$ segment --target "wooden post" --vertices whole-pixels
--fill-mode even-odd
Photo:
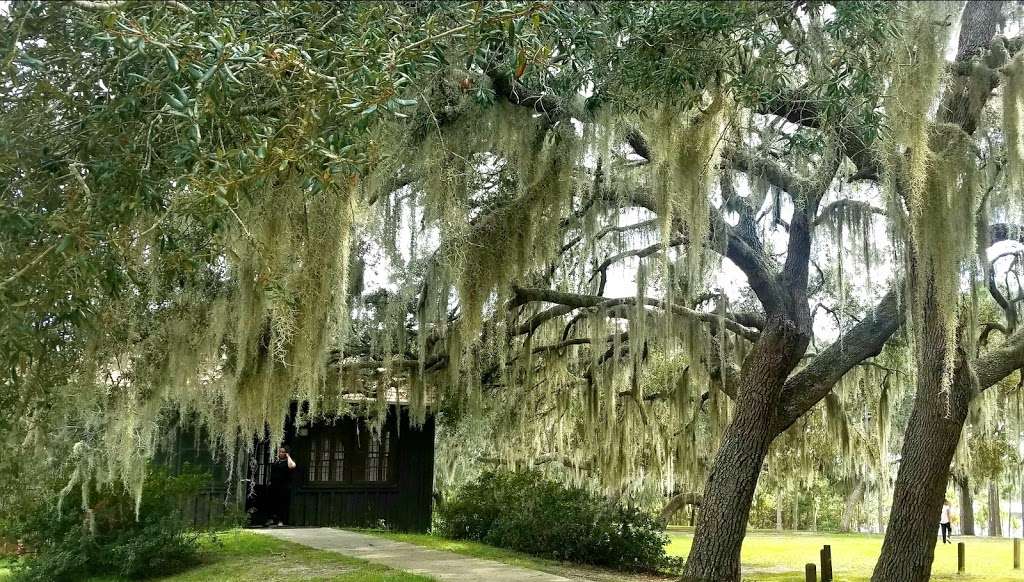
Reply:
[[[832,562],[831,549],[830,545],[824,545],[820,552],[821,570],[821,582],[832,582],[833,578],[832,569]]]
[[[805,582],[818,582],[816,572],[816,565],[812,563],[808,563],[805,567]]]
[[[1020,569],[1021,561],[1021,539],[1016,537],[1013,541],[1013,567],[1016,571]]]
[[[965,542],[959,542],[957,546],[958,546],[958,573],[961,574],[965,573]]]

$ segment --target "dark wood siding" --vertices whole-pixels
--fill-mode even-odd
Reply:
[[[244,511],[241,486],[229,487],[227,466],[222,462],[217,462],[207,447],[205,438],[197,438],[193,431],[176,431],[173,446],[159,454],[156,461],[164,466],[173,474],[200,472],[209,474],[210,478],[200,489],[196,495],[181,500],[181,509],[185,519],[197,529],[214,528],[226,523],[237,523]],[[240,486],[236,473],[232,482]]]
[[[427,531],[431,522],[434,461],[434,420],[430,416],[422,427],[414,429],[410,426],[407,410],[402,409],[400,422],[392,412],[385,429],[392,433],[394,450],[390,462],[387,481],[361,482],[356,479],[343,483],[319,483],[308,480],[308,471],[301,460],[308,459],[310,442],[325,431],[344,432],[350,435],[356,431],[357,421],[349,418],[336,424],[310,427],[308,436],[297,436],[293,450],[299,463],[297,479],[293,481],[291,495],[291,519],[294,525],[313,526],[383,527],[406,531]],[[345,470],[357,475],[362,473],[365,465],[357,463]],[[366,427],[359,427],[360,433],[365,433]]]
[[[391,451],[385,479],[368,481],[365,450],[368,445],[369,430],[361,420],[348,418],[301,427],[287,426],[286,443],[297,465],[291,481],[290,526],[317,526],[382,527],[403,531],[427,531],[431,524],[433,493],[435,426],[433,417],[429,415],[424,425],[415,429],[411,428],[407,408],[392,407],[384,429],[390,434]],[[235,471],[229,493],[226,468],[204,449],[202,441],[183,433],[174,451],[160,460],[174,471],[181,471],[186,463],[208,468],[214,476],[212,483],[197,496],[183,502],[183,510],[197,528],[218,525],[226,516],[241,513],[243,504],[253,512],[254,496],[246,500],[248,477],[241,466]],[[309,458],[311,442],[326,435],[346,443],[346,461],[344,482],[316,482],[309,479]],[[266,487],[258,483],[253,490],[256,496],[265,493]],[[257,512],[252,515],[261,523],[266,517]],[[358,455],[353,449],[363,449]]]

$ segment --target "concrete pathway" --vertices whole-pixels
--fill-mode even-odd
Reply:
[[[569,578],[509,565],[495,561],[469,557],[454,553],[426,548],[408,543],[395,541],[350,531],[331,528],[297,528],[293,529],[257,529],[252,531],[322,550],[336,552],[400,570],[431,577],[441,581],[464,582],[571,582]]]

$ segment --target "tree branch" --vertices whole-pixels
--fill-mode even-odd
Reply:
[[[125,8],[133,4],[140,5],[144,5],[144,3],[138,2],[130,2],[126,0],[72,0],[72,4],[77,7],[88,10],[108,10]],[[162,0],[156,4],[163,4],[176,11],[184,14],[193,15],[195,11],[178,0]]]
[[[531,302],[547,302],[575,308],[608,307],[623,305],[635,305],[637,299],[633,297],[615,298],[608,298],[600,296],[568,293],[545,289],[513,287],[513,305],[520,305]],[[661,309],[669,309],[675,314],[695,319],[706,323],[717,324],[722,319],[726,328],[750,341],[756,341],[759,336],[758,332],[741,325],[734,321],[722,318],[718,314],[698,311],[676,304],[667,304],[663,301],[653,298],[645,298],[644,304]]]
[[[835,384],[850,370],[864,360],[879,354],[885,343],[902,324],[905,318],[905,312],[899,304],[898,296],[902,285],[897,283],[868,314],[865,318],[815,357],[807,366],[788,379],[785,385],[774,427],[777,434],[785,430],[830,392]]]
[[[592,274],[590,279],[593,280],[594,276],[600,275],[601,279],[599,287],[598,294],[603,294],[607,280],[607,269],[614,264],[627,258],[633,257],[642,258],[661,252],[665,249],[666,245],[659,242],[640,249],[635,249],[621,252],[608,258],[597,267]],[[667,247],[675,247],[686,243],[685,238],[680,236],[672,239],[668,243]]]
[[[884,209],[878,208],[865,201],[846,199],[841,199],[828,204],[821,209],[813,224],[816,227],[826,222],[832,215],[843,211],[850,208],[859,208],[861,212],[868,212],[873,214],[886,215],[887,213]]]

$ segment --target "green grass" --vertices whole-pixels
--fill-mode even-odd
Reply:
[[[744,580],[756,582],[803,582],[804,564],[811,562],[818,563],[819,551],[825,543],[832,546],[835,579],[845,582],[867,582],[880,552],[882,535],[796,532],[752,531],[746,537],[742,553]],[[982,581],[991,582],[1024,582],[1024,571],[1012,570],[1012,540],[977,537],[954,539],[966,543],[967,571],[964,576],[957,575],[956,545],[937,545],[932,580]],[[547,560],[475,542],[452,540],[433,535],[366,531],[371,534],[394,540],[563,575],[568,573],[566,563]],[[668,554],[686,557],[692,541],[692,530],[688,528],[671,528]]]
[[[195,566],[181,573],[157,579],[166,582],[282,582],[286,581],[375,582],[428,582],[430,578],[400,572],[334,553],[317,550],[253,533],[238,530],[219,535],[217,542],[205,540],[201,559]],[[832,546],[834,570],[837,579],[846,582],[867,582],[882,544],[882,536],[857,534],[753,531],[748,534],[743,547],[744,580],[772,582],[788,581],[803,582],[803,564],[818,561],[818,551],[824,543]],[[1012,570],[1012,542],[1008,539],[956,538],[967,543],[967,575],[956,575],[956,545],[937,545],[932,580],[1006,582],[1024,582],[1024,571]],[[633,579],[599,570],[580,571],[572,566],[474,542],[458,541],[427,534],[407,534],[367,531],[371,534],[418,545],[562,575],[580,573],[593,580]],[[692,531],[682,528],[672,528],[668,553],[685,557],[692,541]],[[0,559],[0,582],[9,578],[12,562]],[[116,578],[102,577],[87,582],[122,582]]]
[[[413,582],[431,582],[431,578],[401,572],[335,553],[318,550],[250,532],[235,530],[218,535],[216,540],[204,540],[201,558],[195,566],[177,574],[153,579],[165,582]],[[122,582],[118,577],[95,577],[86,582]],[[0,580],[4,580],[3,567],[0,562]]]
[[[359,530],[364,533],[397,541],[411,543],[416,545],[478,558],[487,559],[522,567],[542,570],[546,567],[558,566],[560,562],[539,558],[511,550],[496,547],[476,542],[460,540],[454,540],[431,534],[399,533],[378,530]]]
[[[11,569],[13,566],[13,560],[11,560],[6,558],[0,557],[0,582],[7,580],[12,574]]]
[[[868,581],[882,545],[882,535],[796,532],[785,532],[781,535],[770,531],[755,531],[748,533],[743,546],[742,557],[744,580],[761,581],[802,581],[804,565],[811,562],[817,563],[821,546],[825,544],[832,545],[833,571],[837,580],[856,582]],[[1008,539],[957,537],[954,541],[964,541],[966,545],[966,575],[957,575],[957,546],[937,544],[931,580],[971,580],[991,582],[1024,581],[1024,572],[1012,570],[1012,541]],[[692,541],[692,530],[672,529],[668,553],[686,557]]]

